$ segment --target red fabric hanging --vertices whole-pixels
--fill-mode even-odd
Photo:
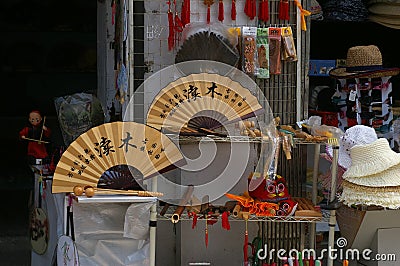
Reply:
[[[232,20],[236,20],[236,14],[237,16],[236,7],[236,0],[232,0],[231,13],[231,18]]]
[[[280,0],[279,5],[279,9],[278,18],[281,20],[289,20],[289,0]]]
[[[223,0],[219,0],[218,18],[219,21],[223,22],[224,18],[224,5]]]

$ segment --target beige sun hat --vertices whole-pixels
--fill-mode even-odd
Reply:
[[[332,69],[329,73],[330,76],[334,78],[341,79],[362,77],[369,78],[373,78],[398,75],[400,72],[400,68],[384,68],[383,66],[382,55],[378,47],[374,45],[369,45],[367,46],[357,46],[349,48],[347,54],[346,63],[346,67],[340,67]]]
[[[382,187],[394,187],[399,186],[400,189],[400,164],[398,164],[394,166],[387,169],[382,172],[376,174],[363,176],[359,177],[349,177],[347,176],[345,180],[350,182],[354,184],[369,187],[373,187],[377,188]]]
[[[378,139],[375,129],[364,125],[354,125],[346,130],[344,134],[340,137],[339,142],[338,163],[342,168],[347,169],[351,166],[352,161],[350,155],[350,150],[353,146],[358,145],[370,144]],[[326,153],[331,157],[333,157],[333,150],[331,146],[327,144],[326,149]]]
[[[398,1],[394,2],[383,1],[379,2],[371,3],[368,7],[369,12],[373,14],[379,15],[383,15],[400,16],[400,2]]]
[[[360,186],[344,180],[342,184],[343,190],[339,198],[342,203],[348,206],[357,205],[376,206],[380,206],[385,208],[394,209],[400,209],[400,186],[392,187],[377,187],[379,188],[372,187]]]
[[[348,180],[348,179],[373,175],[380,173],[400,163],[400,153],[397,153],[390,148],[388,140],[384,138],[380,138],[375,141],[369,144],[361,145],[356,145],[350,149],[350,156],[352,161],[351,166],[347,169],[343,175],[343,179]]]

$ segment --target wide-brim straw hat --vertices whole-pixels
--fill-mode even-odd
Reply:
[[[346,130],[344,134],[340,137],[339,142],[338,163],[342,168],[347,169],[351,166],[352,161],[350,155],[350,150],[353,146],[358,145],[370,144],[378,139],[375,129],[364,125],[354,125]],[[327,144],[326,149],[326,153],[331,157],[333,157],[333,150],[331,146]]]
[[[400,1],[381,1],[377,0],[379,1],[369,1],[368,6],[368,12],[376,15],[380,15],[387,16],[387,15],[391,16],[395,16],[399,17],[400,15]]]
[[[369,19],[372,21],[387,27],[398,29],[400,28],[400,16],[395,17],[397,18],[390,17],[392,16],[376,15],[371,15],[373,14],[369,15]]]
[[[398,164],[394,166],[387,169],[382,172],[375,174],[371,175],[367,175],[359,177],[346,177],[345,180],[354,184],[369,187],[373,187],[377,188],[384,187],[394,187],[399,186],[400,189],[400,164]]]
[[[356,205],[375,206],[380,206],[385,208],[394,209],[400,209],[400,186],[392,187],[378,187],[380,188],[361,186],[344,180],[342,184],[343,190],[339,198],[342,203],[348,206]]]
[[[396,165],[400,164],[400,153],[397,153],[391,149],[388,140],[385,138],[380,138],[375,141],[369,144],[361,145],[356,145],[350,149],[350,155],[352,162],[350,167],[346,171],[343,175],[343,179],[347,180],[353,178],[368,176],[377,174],[383,172]],[[381,186],[386,186],[383,182]]]
[[[378,47],[374,45],[370,45],[366,46],[357,46],[349,48],[347,54],[346,63],[346,67],[340,67],[332,69],[329,73],[330,76],[334,78],[341,79],[356,78],[360,77],[369,78],[373,78],[398,75],[400,72],[400,68],[387,68],[383,67],[382,55]]]

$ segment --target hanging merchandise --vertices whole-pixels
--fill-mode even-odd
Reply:
[[[116,0],[112,0],[111,2],[112,16],[111,21],[113,26],[115,23],[116,7]]]
[[[124,103],[128,93],[128,74],[124,64],[122,63],[121,62],[120,67],[118,73],[116,85],[117,85],[117,90],[115,98],[122,104]]]
[[[42,171],[41,170],[40,177],[38,180],[39,192],[38,194],[37,207],[34,208],[31,214],[30,225],[30,241],[32,249],[34,252],[42,256],[47,250],[49,238],[49,230],[48,217],[46,212],[44,208],[42,208],[42,200],[44,197],[43,191],[46,184],[44,179],[43,181]]]
[[[289,0],[280,0],[279,5],[278,18],[281,20],[288,20],[290,19],[289,12]]]
[[[52,189],[52,193],[73,192],[76,186],[91,186],[93,190],[102,191],[98,188],[102,181],[102,174],[118,165],[128,165],[136,169],[139,174],[139,180],[149,178],[172,169],[186,163],[186,162],[176,145],[159,131],[155,129],[145,125],[133,122],[111,122],[92,128],[79,136],[74,142],[72,142],[62,156],[56,168],[53,178]]]
[[[179,48],[174,59],[176,64],[182,62],[194,60],[208,60],[220,62],[236,67],[239,61],[239,53],[236,47],[238,42],[238,35],[236,31],[231,31],[220,22],[216,22],[208,24],[204,24],[204,22],[192,22],[184,28],[183,35],[184,40],[182,44]]]
[[[256,0],[246,0],[244,9],[244,13],[248,16],[250,20],[253,20],[256,16]]]
[[[236,20],[237,11],[236,10],[236,0],[232,0],[231,9],[231,18],[233,21]]]
[[[269,55],[269,57],[270,74],[276,75],[281,73],[281,28],[277,27],[269,27],[268,30]]]
[[[255,74],[256,62],[256,55],[257,57],[256,50],[256,49],[257,27],[243,27],[242,33],[243,43],[243,70],[246,74],[253,75]]]
[[[174,20],[174,24],[175,42],[176,42],[175,44],[179,43],[180,38],[180,34],[183,30],[184,25],[181,20],[179,16],[178,15],[177,7],[176,2],[176,0],[174,0],[174,5],[175,13]]]
[[[306,16],[310,16],[311,14],[311,12],[302,8],[302,6],[299,0],[294,0],[294,1],[300,12],[301,24],[301,28],[304,32],[305,31],[307,30],[305,18]]]
[[[281,27],[282,36],[283,47],[282,56],[282,60],[287,61],[297,61],[297,55],[294,41],[293,37],[292,28],[289,26],[285,27]]]
[[[268,35],[268,28],[258,28],[257,31],[257,40],[256,38],[257,47],[258,67],[256,72],[257,78],[269,78],[269,56]]]
[[[190,0],[183,0],[182,2],[181,17],[181,21],[183,26],[185,26],[191,22],[190,15]]]
[[[269,6],[268,0],[261,0],[259,3],[258,19],[265,22],[269,20]]]
[[[168,40],[168,50],[172,50],[174,47],[174,21],[173,14],[171,8],[171,2],[169,1],[167,2],[168,6],[168,10],[167,14],[168,18],[169,31]]]
[[[218,20],[222,22],[223,22],[224,18],[224,5],[223,0],[219,0],[218,15]]]
[[[177,132],[184,128],[213,130],[222,126],[236,122],[241,119],[253,117],[264,112],[264,110],[258,101],[257,97],[239,83],[236,82],[227,77],[216,74],[201,73],[187,76],[170,83],[157,94],[149,108],[147,116],[147,125],[162,130]]]
[[[204,0],[204,3],[207,7],[207,24],[211,23],[210,22],[210,18],[211,6],[214,2],[214,0]]]

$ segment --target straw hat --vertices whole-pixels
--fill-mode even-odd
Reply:
[[[396,165],[400,164],[400,153],[397,153],[390,148],[388,140],[384,138],[380,138],[375,141],[369,144],[361,145],[356,145],[350,149],[350,156],[352,160],[351,166],[349,167],[343,175],[343,179],[347,180],[356,178],[360,178],[373,175],[379,174],[386,175],[383,172]],[[382,186],[386,186],[386,181],[380,185]],[[400,185],[400,181],[396,181],[399,183],[395,185]]]
[[[342,194],[339,196],[339,200],[344,204],[348,206],[355,205],[380,206],[391,209],[400,209],[400,186],[392,187],[369,187],[357,185],[350,182],[344,180],[342,184],[343,188]]]
[[[368,78],[372,78],[398,75],[400,72],[400,68],[384,68],[382,64],[382,55],[378,47],[374,45],[369,45],[367,46],[358,46],[352,47],[348,49],[346,63],[346,67],[340,67],[332,69],[329,73],[330,76],[334,78],[341,79],[363,77]]]
[[[369,4],[368,9],[370,13],[378,15],[388,15],[400,17],[400,1],[376,1],[372,2],[372,0]]]
[[[358,145],[368,144],[373,142],[378,139],[375,129],[364,125],[356,125],[347,129],[344,134],[340,137],[339,142],[339,146],[338,163],[342,168],[347,169],[351,166],[352,161],[350,155],[350,150],[353,146]],[[333,157],[333,152],[332,147],[328,145],[326,148],[326,153],[331,157]]]

